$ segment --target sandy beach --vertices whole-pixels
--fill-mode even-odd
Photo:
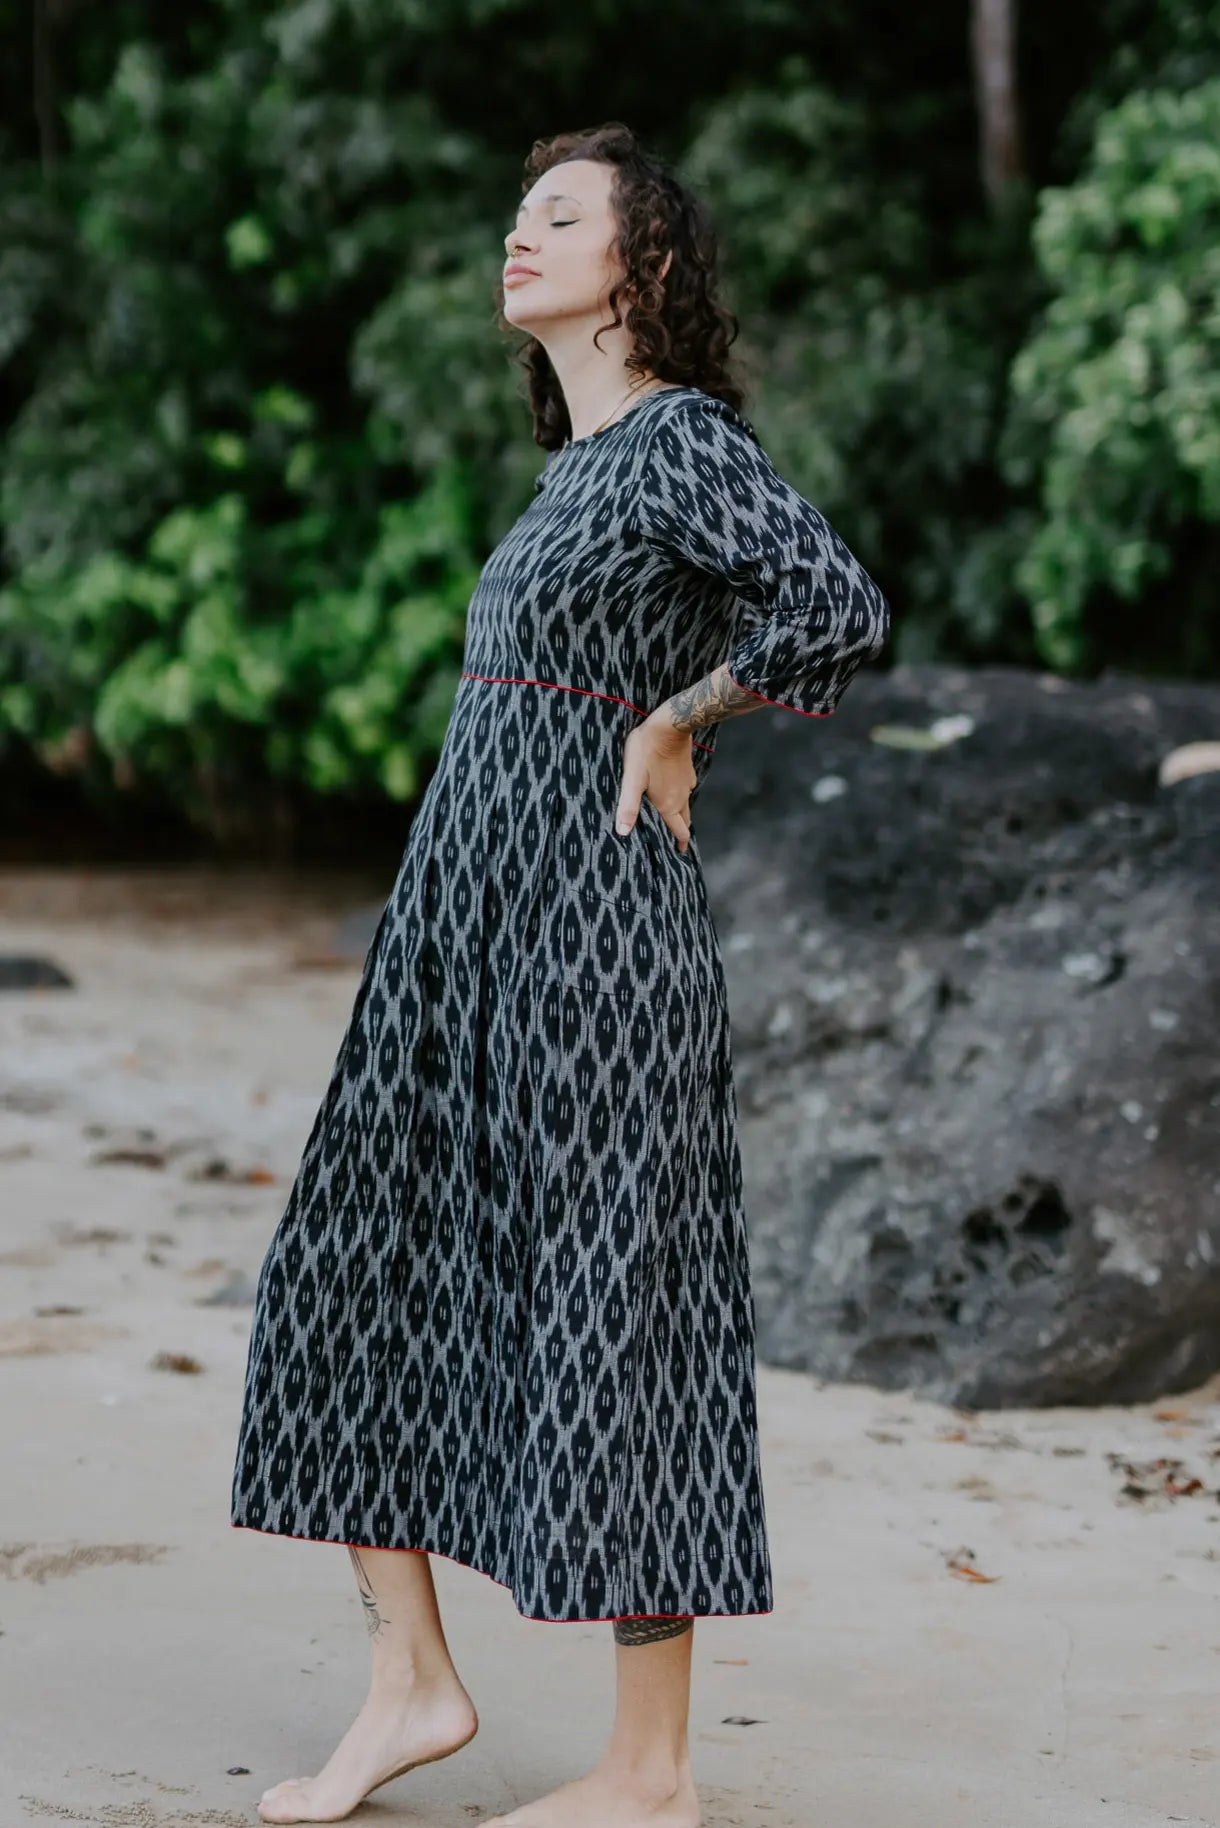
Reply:
[[[0,994],[0,1576],[0,1828],[55,1822],[159,1828],[257,1823],[256,1798],[280,1777],[318,1769],[364,1696],[367,1645],[346,1551],[232,1529],[227,1510],[253,1279],[277,1221],[349,1011],[360,960],[333,952],[335,917],[376,900],[376,885],[187,871],[7,872],[0,879],[0,951],[50,958],[74,985]],[[777,1602],[773,1616],[697,1624],[690,1738],[706,1828],[1127,1828],[1220,1821],[1220,1382],[1143,1407],[965,1413],[911,1397],[759,1367],[764,1466]],[[434,1560],[450,1646],[482,1721],[469,1747],[384,1787],[350,1819],[466,1828],[574,1775],[597,1755],[609,1724],[614,1659],[609,1626],[529,1622],[486,1575]]]

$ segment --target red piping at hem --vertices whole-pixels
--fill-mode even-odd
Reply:
[[[532,1615],[524,1614],[518,1605],[519,1614],[532,1622],[555,1623],[613,1623],[616,1617],[627,1618],[701,1618],[769,1616],[774,1609],[770,1608],[758,1613],[738,1614],[640,1614],[614,1615],[605,1619],[565,1620],[541,1620]],[[256,1526],[231,1521],[230,1527],[295,1540],[341,1546],[385,1550],[381,1544],[348,1544],[325,1538],[310,1538],[286,1531],[268,1531]],[[511,1593],[512,1589],[505,1583],[470,1563],[462,1562],[437,1550],[412,1548],[398,1545],[388,1551],[424,1554],[435,1554],[457,1566],[482,1574]]]
[[[745,686],[733,676],[726,665],[726,672],[735,685],[768,703],[800,715],[815,717],[823,717],[833,715],[834,711],[816,712],[810,712],[794,706],[772,699]]]
[[[642,717],[650,715],[630,701],[612,694],[541,680],[500,676],[490,676],[469,672],[463,672],[460,677],[478,679],[493,683],[524,683],[543,686],[599,697],[626,705]],[[698,742],[691,738],[694,745],[710,753],[714,753],[714,746]]]

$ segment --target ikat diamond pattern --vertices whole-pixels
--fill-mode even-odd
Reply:
[[[773,1608],[755,1402],[754,1322],[724,975],[694,831],[685,855],[647,797],[631,834],[613,830],[625,739],[644,714],[727,659],[736,680],[761,697],[812,716],[831,713],[856,667],[882,647],[890,614],[880,591],[817,511],[775,473],[746,420],[699,388],[650,394],[623,417],[548,459],[530,503],[485,563],[469,608],[463,673],[438,766],[416,814],[288,1200],[260,1268],[232,1483],[232,1524],[290,1536],[441,1553],[504,1583],[524,1616],[558,1622],[661,1614],[740,1615]],[[716,748],[715,725],[694,744],[695,805]]]

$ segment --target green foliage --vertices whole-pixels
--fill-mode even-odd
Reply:
[[[590,13],[504,0],[221,0],[203,11],[117,1],[66,10],[54,36],[62,150],[41,145],[28,71],[10,59],[0,85],[0,760],[18,744],[105,796],[150,785],[220,842],[263,791],[413,797],[442,739],[456,680],[465,608],[481,558],[526,501],[540,459],[528,436],[521,378],[495,325],[494,292],[525,153],[535,135],[614,116],[630,121],[708,196],[721,233],[728,300],[740,316],[749,412],[776,459],[864,556],[895,604],[895,656],[1214,665],[1216,353],[1216,0],[1107,0],[1083,22],[1023,14],[1030,171],[1069,180],[1042,202],[1023,184],[993,213],[981,194],[965,12],[931,8],[915,32],[887,33],[849,1],[737,0],[722,8],[606,0]],[[1143,607],[1159,590],[1181,613],[1115,617],[1113,601]],[[15,43],[19,9],[0,1]]]
[[[1017,573],[1031,606],[1040,652],[1051,665],[1072,667],[1094,658],[1101,641],[1084,612],[1099,589],[1130,601],[1170,573],[1184,530],[1194,523],[1220,524],[1220,79],[1180,94],[1167,90],[1134,93],[1101,119],[1089,165],[1076,184],[1043,193],[1034,232],[1036,255],[1052,296],[1040,325],[1012,367],[1013,406],[1003,451],[1010,481],[1039,485],[1043,515]],[[1214,661],[1215,613],[1210,591],[1194,608],[1201,625],[1184,632],[1183,646],[1201,659],[1209,641],[1201,622],[1207,618]]]
[[[464,609],[478,572],[470,540],[469,505],[458,474],[443,469],[412,502],[382,507],[365,561],[350,582],[336,580],[325,556],[335,529],[309,516],[260,531],[240,493],[219,494],[205,507],[175,509],[159,523],[135,559],[110,550],[66,570],[43,562],[0,594],[0,721],[38,746],[52,765],[82,729],[92,733],[86,753],[124,786],[157,785],[177,794],[200,828],[214,832],[230,824],[223,796],[242,794],[243,780],[276,777],[299,780],[318,793],[372,788],[403,801],[419,792],[421,764],[440,742],[458,677]]]
[[[402,427],[390,439],[348,383],[346,347],[401,267],[397,251],[429,228],[409,203],[371,202],[368,186],[427,176],[455,150],[435,145],[427,104],[379,112],[371,102],[331,97],[323,108],[292,92],[263,19],[233,9],[230,42],[201,69],[181,75],[146,41],[123,46],[107,86],[69,107],[73,155],[55,183],[57,232],[36,233],[18,185],[7,212],[21,230],[0,267],[0,336],[14,357],[31,347],[50,299],[59,297],[63,321],[11,426],[0,464],[8,585],[0,596],[0,748],[20,739],[53,766],[75,768],[94,793],[151,786],[219,841],[233,828],[233,802],[277,779],[319,794],[364,792],[411,800],[444,736],[487,511],[507,515],[485,483],[477,499],[478,440],[457,438],[442,406]],[[522,463],[504,466],[502,486],[519,494],[530,485]]]
[[[745,352],[758,383],[751,413],[774,458],[888,582],[899,605],[891,647],[898,658],[1001,650],[1021,612],[1010,577],[1025,526],[1018,511],[1001,501],[994,483],[994,444],[1009,355],[1021,336],[1029,305],[1021,198],[1002,222],[952,239],[936,224],[923,170],[884,164],[875,141],[883,125],[865,105],[830,94],[794,56],[769,89],[741,90],[706,113],[683,165],[726,225]]]

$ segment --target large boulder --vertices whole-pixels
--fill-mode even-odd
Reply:
[[[716,767],[696,801],[695,826],[728,975],[760,1359],[832,1378],[910,1389],[975,1407],[1141,1400],[1193,1386],[1220,1368],[1220,776],[1163,763],[1172,753],[1220,732],[1220,690],[1112,677],[1081,685],[1012,668],[903,667],[860,674],[833,717],[815,721],[778,708],[750,713],[721,729]]]

